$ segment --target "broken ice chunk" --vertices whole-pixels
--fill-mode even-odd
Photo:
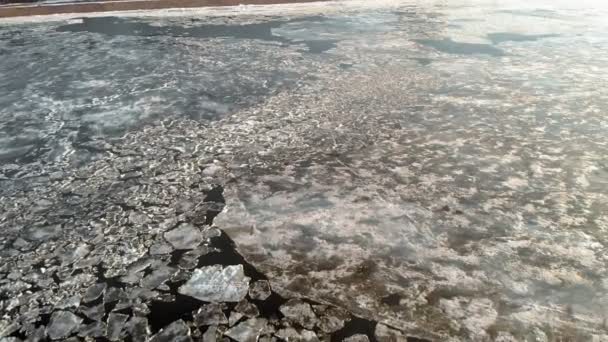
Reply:
[[[142,226],[146,224],[150,221],[148,217],[143,213],[135,211],[131,211],[128,218],[130,222],[134,225],[138,226]]]
[[[320,342],[319,338],[318,337],[314,331],[307,330],[303,330],[300,332],[301,340],[300,338],[301,341],[310,342]]]
[[[213,265],[194,270],[192,277],[177,291],[182,294],[193,297],[202,301],[213,302],[237,302],[244,298],[248,291],[250,278],[246,277],[242,265],[227,266]]]
[[[40,326],[33,331],[26,334],[28,337],[27,341],[37,342],[38,341],[44,341],[46,338],[46,331],[44,326]]]
[[[143,317],[148,315],[151,312],[148,306],[144,303],[138,302],[136,302],[132,304],[132,310],[134,315]]]
[[[2,338],[10,335],[16,331],[19,330],[20,326],[19,324],[15,322],[11,322],[7,320],[0,320],[0,338]]]
[[[81,299],[79,295],[75,295],[70,297],[69,297],[62,300],[58,303],[55,305],[55,309],[66,309],[76,307],[78,307]]]
[[[74,263],[75,262],[82,259],[88,255],[90,251],[90,247],[86,244],[82,244],[77,247],[71,250],[72,251],[66,254],[67,255],[62,256],[62,266],[63,266]]]
[[[197,266],[200,255],[197,251],[191,251],[186,253],[185,252],[179,262],[179,267],[183,269],[192,269],[196,267]]]
[[[150,332],[149,331],[148,322],[147,318],[143,317],[134,317],[128,322],[127,327],[134,342],[142,342],[146,340]]]
[[[222,166],[215,164],[209,164],[202,171],[204,175],[212,177],[220,173],[224,170]]]
[[[199,229],[192,225],[186,223],[182,223],[176,228],[164,234],[165,239],[176,249],[192,249],[196,248],[199,244],[203,242],[204,238],[202,234]]]
[[[217,326],[209,326],[209,327],[202,336],[204,342],[216,342],[217,340]]]
[[[320,321],[318,325],[321,330],[326,333],[330,334],[343,328],[346,321],[350,320],[350,315],[344,310],[335,307],[331,307],[326,309],[321,317]]]
[[[29,249],[30,245],[30,243],[23,239],[19,237],[13,242],[13,247],[18,249],[25,250]]]
[[[229,322],[229,326],[233,326],[238,322],[244,317],[244,314],[238,312],[232,311],[234,312],[230,313]]]
[[[369,340],[368,336],[361,334],[357,334],[353,335],[344,339],[343,342],[369,342]]]
[[[291,327],[287,327],[279,330],[275,334],[280,340],[287,341],[291,341],[314,342],[319,342],[319,338],[313,331],[307,330],[303,330],[299,332],[295,329]]]
[[[375,331],[375,336],[377,341],[382,342],[399,341],[408,339],[399,331],[388,326],[382,323],[377,323]]]
[[[104,305],[103,304],[99,304],[99,305],[91,307],[82,306],[79,308],[80,312],[84,314],[84,315],[92,320],[96,321],[100,321],[103,317],[105,313]]]
[[[266,327],[267,323],[266,319],[260,318],[254,318],[245,321],[230,329],[223,334],[239,342],[256,342],[258,338],[264,331]]]
[[[102,322],[95,322],[90,324],[81,327],[81,328],[78,333],[78,336],[83,337],[94,338],[103,337],[106,331],[106,324]]]
[[[305,328],[312,329],[317,321],[317,318],[309,304],[299,299],[291,299],[286,303],[279,309],[282,314],[291,321],[296,323]]]
[[[62,339],[66,338],[74,332],[80,325],[83,319],[70,312],[66,311],[57,311],[52,314],[49,325],[47,328],[47,332],[48,336],[52,339]]]
[[[175,268],[163,266],[157,269],[153,270],[151,274],[142,279],[141,284],[142,287],[150,289],[154,289],[162,284],[166,281],[169,280],[176,270]]]
[[[60,233],[62,229],[61,225],[48,225],[50,226],[34,227],[34,226],[25,231],[26,237],[27,240],[31,240],[40,241],[48,240],[52,238],[57,237]]]
[[[243,299],[238,303],[234,309],[236,312],[240,312],[241,313],[248,317],[255,317],[259,315],[260,313],[257,307],[256,306],[245,299]]]
[[[171,246],[169,244],[163,243],[157,243],[150,246],[149,250],[149,254],[152,255],[169,254],[173,250]]]
[[[121,339],[121,333],[129,316],[124,314],[116,313],[110,313],[108,317],[107,326],[107,332],[106,337],[111,341],[116,341]]]
[[[114,287],[108,287],[104,295],[104,304],[106,304],[118,301],[127,298],[126,294],[122,289]]]
[[[194,316],[194,321],[197,326],[227,324],[228,320],[225,315],[222,309],[222,305],[217,303],[213,303],[204,305],[198,310]]]
[[[93,301],[99,298],[102,294],[106,288],[106,284],[104,283],[98,283],[89,287],[86,291],[82,301],[85,303],[88,303]]]
[[[266,280],[259,280],[253,283],[252,283],[251,287],[249,290],[249,295],[252,299],[257,300],[266,300],[271,294],[271,290],[270,283]]]
[[[205,240],[210,239],[212,238],[221,236],[222,233],[221,230],[215,227],[209,227],[205,229],[204,229],[202,233]]]
[[[175,342],[187,342],[192,341],[190,335],[190,331],[188,327],[184,321],[181,319],[170,324],[164,328],[159,332],[151,338],[150,342],[166,342],[170,341]]]

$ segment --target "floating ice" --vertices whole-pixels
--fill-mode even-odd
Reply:
[[[152,271],[149,275],[142,279],[141,284],[143,288],[153,289],[160,286],[166,281],[170,279],[172,275],[176,272],[175,268],[165,266],[161,266],[161,267]]]
[[[256,306],[245,299],[243,299],[235,306],[234,310],[243,314],[248,317],[255,317],[259,315],[260,313],[257,307]]]
[[[192,341],[189,328],[183,320],[179,320],[170,324],[164,328],[158,333],[151,338],[150,342],[164,342],[168,341],[179,342]]]
[[[82,298],[78,295],[75,295],[64,299],[55,305],[55,309],[65,309],[78,307]]]
[[[287,318],[292,321],[300,325],[305,328],[312,329],[317,321],[317,318],[309,304],[299,299],[291,299],[280,308],[281,313]]]
[[[249,291],[249,295],[252,299],[257,300],[264,300],[268,298],[271,294],[271,290],[270,283],[266,280],[260,280],[253,283],[252,283],[251,287]]]
[[[165,239],[176,249],[193,249],[197,247],[204,239],[199,229],[190,224],[185,223],[172,230],[164,234]]]
[[[344,339],[343,342],[369,342],[369,340],[368,336],[361,334],[357,334],[353,335]]]
[[[67,337],[73,333],[80,325],[83,319],[70,312],[66,311],[57,311],[52,314],[49,325],[47,328],[47,332],[48,336],[52,339],[62,339]]]
[[[239,342],[256,342],[260,334],[263,333],[266,327],[267,323],[266,319],[260,318],[254,318],[245,321],[230,329],[223,334]]]
[[[282,340],[289,341],[315,342],[318,342],[319,340],[317,336],[313,331],[307,330],[298,331],[292,327],[288,327],[279,330],[274,334]]]
[[[228,320],[224,313],[222,309],[222,305],[217,303],[210,303],[212,304],[205,305],[200,308],[194,316],[194,320],[196,325],[200,326],[207,325],[212,325],[227,324]]]
[[[103,293],[106,288],[107,285],[104,283],[98,283],[89,287],[86,291],[82,301],[85,303],[88,303],[93,301],[99,298]]]
[[[108,317],[107,330],[107,338],[111,341],[116,341],[121,339],[121,333],[125,326],[125,324],[129,316],[124,314],[115,313],[111,313]]]
[[[377,341],[381,342],[385,342],[405,340],[407,338],[401,332],[386,325],[381,323],[378,323],[375,330],[375,336]]]
[[[127,323],[127,328],[131,335],[134,341],[138,342],[141,341],[145,341],[149,333],[148,321],[147,318],[135,316]]]
[[[103,317],[105,314],[104,304],[100,304],[92,307],[81,306],[79,310],[83,314],[90,319],[96,321],[100,321]]]
[[[6,320],[0,320],[0,338],[2,338],[10,335],[14,332],[19,329],[19,325],[18,324],[14,322],[12,323]]]
[[[329,307],[324,310],[322,315],[320,315],[320,320],[318,326],[324,333],[330,334],[336,332],[344,327],[346,321],[350,319],[350,315],[344,310],[337,308],[333,307]],[[315,306],[314,309],[317,314],[319,314],[319,306]]]
[[[243,265],[226,266],[214,265],[194,270],[192,277],[184,285],[179,288],[179,293],[190,296],[203,301],[212,302],[238,302],[246,296],[249,286],[249,278],[244,275]]]
[[[126,293],[122,289],[114,287],[108,287],[104,295],[104,304],[106,304],[118,301],[124,299],[128,298],[127,297]]]
[[[229,326],[233,326],[241,320],[245,315],[241,313],[234,311],[230,314],[229,321]]]
[[[78,336],[83,337],[95,338],[104,336],[107,328],[105,323],[101,322],[93,322],[93,323],[86,325],[82,326],[79,332],[78,331]]]

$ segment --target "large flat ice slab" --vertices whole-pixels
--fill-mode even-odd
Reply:
[[[179,289],[179,293],[196,298],[202,301],[213,302],[237,302],[241,300],[246,296],[249,289],[249,278],[244,275],[243,265],[228,266],[224,267],[219,265],[215,265],[196,269],[195,269],[191,278],[183,285]]]

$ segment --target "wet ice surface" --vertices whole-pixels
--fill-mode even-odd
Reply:
[[[226,268],[216,265],[194,270],[191,278],[179,289],[179,293],[193,297],[203,301],[212,302],[237,302],[243,299],[247,294],[249,286],[249,278],[245,277],[242,265],[234,266],[227,266]]]
[[[569,3],[403,2],[372,6],[314,5],[307,7],[270,7],[265,15],[170,18],[111,18],[1,26],[0,135],[2,141],[0,241],[0,333],[7,336],[92,336],[173,339],[228,336],[236,340],[283,338],[338,340],[360,333],[378,341],[404,340],[404,334],[435,340],[597,340],[606,337],[606,231],[608,227],[608,123],[605,116],[608,98],[603,79],[608,67],[607,8],[596,3],[586,6]],[[203,270],[219,273],[243,265],[237,279],[216,275],[214,285],[197,276]],[[211,308],[199,290],[218,296],[225,306]],[[238,296],[207,291],[229,287],[234,279]],[[223,229],[236,243],[237,255],[227,236],[210,225]]]
[[[210,26],[202,17],[173,21],[154,20],[150,23],[127,19],[101,17],[84,19],[76,22],[7,27],[0,28],[1,84],[3,91],[0,97],[0,161],[60,160],[67,158],[76,162],[89,159],[102,147],[91,141],[99,137],[120,136],[126,131],[154,120],[178,117],[205,120],[218,119],[230,112],[261,100],[264,96],[298,83],[303,71],[285,62],[278,47],[295,43],[307,52],[307,43],[316,54],[330,48],[319,48],[316,39],[300,42],[272,35],[271,29],[287,23],[283,18],[244,25],[219,20]]]

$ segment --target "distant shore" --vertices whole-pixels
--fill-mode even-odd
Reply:
[[[62,3],[38,3],[34,2],[5,4],[0,5],[0,18],[27,16],[78,13],[105,12],[156,9],[208,7],[219,6],[254,5],[272,4],[295,3],[317,2],[322,0],[123,0],[109,0],[97,2],[82,2],[76,3],[72,2]]]

